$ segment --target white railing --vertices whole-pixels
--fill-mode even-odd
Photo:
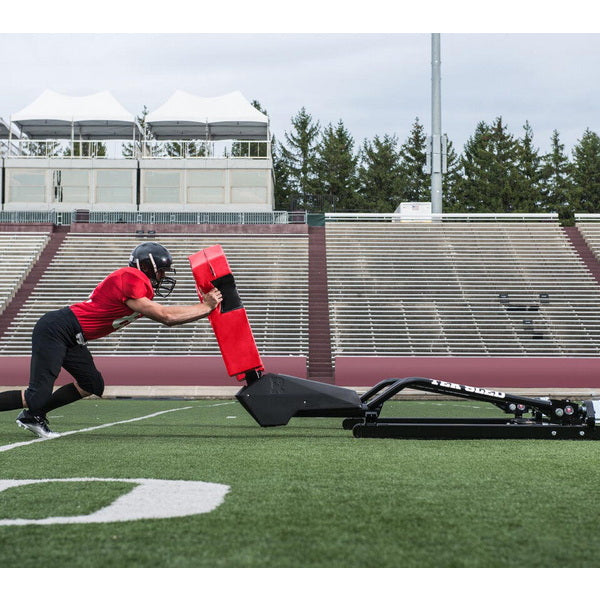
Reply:
[[[287,211],[241,212],[174,212],[146,211],[142,212],[130,211],[90,211],[84,209],[69,211],[0,211],[0,223],[12,223],[21,224],[44,223],[60,225],[68,225],[72,223],[106,223],[115,224],[119,223],[140,224],[251,224],[285,224],[294,223],[299,224],[306,223],[306,214],[301,213],[290,216]]]
[[[575,212],[574,217],[576,221],[600,221],[600,213],[576,213]]]
[[[14,158],[35,159],[46,158],[88,159],[92,158],[99,159],[120,157],[122,153],[122,141],[109,140],[105,141],[95,140],[81,140],[69,141],[52,139],[38,140],[13,140],[10,151],[5,154],[5,158]]]
[[[0,211],[0,223],[33,224],[41,223],[48,224],[66,224],[70,223],[71,212],[59,213],[55,211]]]
[[[157,158],[161,159],[176,158],[196,159],[233,158],[266,159],[271,157],[271,143],[267,140],[252,141],[246,140],[205,141],[195,140],[191,141],[171,140],[146,140],[138,146],[140,158],[149,159]]]
[[[559,221],[558,213],[433,213],[430,215],[402,215],[399,213],[325,213],[325,220],[328,222],[343,221],[371,221],[394,222],[434,222],[463,221]]]
[[[87,159],[120,158],[143,159],[207,159],[224,158],[267,159],[271,158],[271,142],[267,140],[233,140],[213,141],[193,140],[189,141],[175,140],[148,140],[142,141],[108,140],[104,141],[98,140],[89,141],[83,140],[57,140],[53,139],[37,140],[13,140],[9,150],[8,143],[3,140],[3,150],[2,155],[8,158],[28,158],[32,159],[49,158]]]
[[[293,223],[304,224],[308,221],[306,211],[217,212],[151,211],[96,211],[83,209],[68,211],[0,211],[0,223],[50,223],[66,225],[72,222],[111,223],[125,223],[222,224],[284,224]],[[397,213],[325,213],[325,222],[450,222],[523,221],[558,222],[558,213],[517,213],[507,214],[485,213],[454,213],[434,214],[429,217],[417,216],[401,216]],[[589,221],[600,220],[600,214],[578,214],[578,220]]]
[[[162,224],[289,224],[288,214],[286,211],[258,212],[161,212],[145,211],[141,212],[95,211],[90,211],[88,215],[80,212],[73,216],[73,222],[106,223]]]
[[[18,152],[18,149],[14,142],[11,142],[7,139],[0,139],[0,157],[8,156],[10,154],[14,154]]]

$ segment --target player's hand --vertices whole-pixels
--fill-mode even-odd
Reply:
[[[214,288],[208,292],[204,296],[204,303],[212,309],[216,308],[222,300],[222,293],[216,288]]]

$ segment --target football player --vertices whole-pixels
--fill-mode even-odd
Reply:
[[[176,283],[172,257],[165,247],[155,242],[146,242],[137,246],[132,252],[127,266],[116,270],[99,283],[87,300],[58,310],[50,311],[40,318],[33,330],[29,386],[23,390],[11,390],[0,393],[0,411],[22,409],[16,420],[17,424],[43,438],[59,437],[58,433],[51,431],[47,417],[47,412],[93,394],[103,396],[104,381],[87,346],[88,341],[104,337],[144,316],[168,326],[172,326],[195,321],[208,316],[222,301],[222,294],[216,287],[205,295],[203,302],[191,305],[176,305],[164,306],[152,300],[155,295],[166,297],[171,293]],[[62,367],[76,380],[59,388],[53,394],[53,385]]]

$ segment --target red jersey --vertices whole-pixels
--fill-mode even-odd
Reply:
[[[125,302],[129,299],[136,299],[144,297],[153,300],[154,292],[148,277],[138,269],[131,267],[125,267],[115,271],[106,277],[93,291],[87,301],[74,304],[70,307],[81,325],[85,339],[90,340],[101,338],[131,323],[142,315],[130,309]]]

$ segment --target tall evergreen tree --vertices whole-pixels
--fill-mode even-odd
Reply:
[[[424,170],[426,162],[427,147],[426,146],[426,137],[423,126],[417,117],[412,126],[409,136],[405,142],[401,147],[399,152],[400,158],[401,188],[400,195],[402,201],[409,202],[425,202],[430,200],[430,176]]]
[[[360,201],[357,205],[356,209],[366,212],[394,212],[401,200],[400,195],[402,187],[402,176],[397,137],[386,134],[381,139],[377,134],[372,141],[365,140],[361,149],[361,161],[358,171]]]
[[[541,168],[541,181],[542,207],[544,211],[553,212],[561,212],[569,209],[569,203],[573,193],[572,171],[570,162],[564,151],[564,145],[560,141],[559,132],[555,129],[551,137],[551,151],[543,156]]]
[[[527,210],[523,203],[523,179],[519,169],[519,152],[518,145],[513,136],[509,133],[500,116],[491,125],[481,122],[477,125],[474,135],[466,142],[461,160],[463,176],[457,185],[457,207],[460,212],[510,212]]]
[[[520,176],[516,183],[519,184],[516,190],[518,196],[515,200],[515,204],[530,212],[540,211],[543,207],[542,184],[542,160],[539,153],[539,149],[534,147],[533,140],[533,131],[528,121],[523,125],[524,133],[523,137],[517,141],[518,147],[518,172]]]
[[[294,184],[289,164],[282,155],[282,146],[273,135],[271,149],[273,164],[275,208],[277,210],[292,210],[294,207],[292,203],[294,198]]]
[[[457,153],[451,140],[448,139],[446,151],[446,172],[443,176],[442,185],[443,209],[446,212],[459,212],[461,210],[461,205],[457,195],[458,189],[462,176],[460,157]]]
[[[316,163],[317,183],[318,194],[337,199],[330,202],[335,202],[335,206],[330,206],[329,210],[344,211],[355,209],[357,199],[356,194],[357,178],[356,173],[358,158],[354,152],[354,140],[340,119],[335,128],[330,123],[324,130],[320,141],[317,147],[318,154]]]
[[[452,212],[482,212],[490,210],[487,205],[488,197],[482,187],[487,184],[487,174],[491,160],[491,139],[490,127],[482,121],[477,124],[474,134],[465,143],[463,155],[460,160],[460,166],[463,175],[455,187],[455,201]]]
[[[575,146],[573,150],[573,188],[571,198],[571,204],[574,212],[584,212],[595,213],[600,212],[600,137],[594,132],[587,128],[582,137]]]
[[[320,123],[315,121],[303,106],[291,121],[293,130],[289,133],[284,132],[286,144],[281,146],[281,158],[286,164],[293,187],[293,191],[298,197],[298,204],[297,208],[312,209],[312,196],[317,192],[317,184],[316,169],[318,137],[320,132]]]

